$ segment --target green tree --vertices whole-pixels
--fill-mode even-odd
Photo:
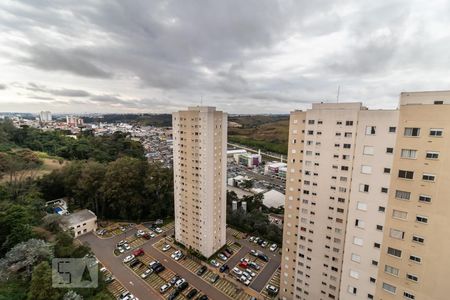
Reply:
[[[62,290],[58,289],[52,288],[52,274],[51,269],[48,262],[42,262],[34,268],[31,280],[30,288],[28,294],[28,300],[56,300],[61,299],[62,295]]]

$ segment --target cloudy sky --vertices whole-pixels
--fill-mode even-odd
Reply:
[[[98,0],[56,1],[44,0],[15,1],[1,0],[0,5],[0,111],[37,112],[44,109],[59,112],[169,112],[190,105],[213,105],[231,113],[283,113],[307,107],[312,101],[336,101],[337,86],[341,86],[340,101],[360,101],[372,108],[395,108],[401,91],[450,89],[450,2],[442,0],[397,0],[357,1],[293,0],[289,1],[261,0],[190,0],[166,1]]]

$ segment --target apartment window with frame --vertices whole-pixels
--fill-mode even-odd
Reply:
[[[364,246],[363,245],[364,242],[362,238],[357,237],[353,237],[353,244],[360,246]]]
[[[431,151],[427,151],[426,154],[426,159],[438,159],[439,157],[439,152]]]
[[[399,272],[399,269],[389,265],[385,265],[384,272],[391,275],[396,276],[398,276]]]
[[[414,255],[410,255],[409,258],[409,260],[414,262],[417,263],[421,263],[421,257]]]
[[[395,193],[395,197],[396,199],[405,200],[410,200],[411,193],[407,191],[396,190]]]
[[[384,168],[383,172],[386,174],[390,174],[391,170],[390,168]]]
[[[360,184],[359,187],[359,191],[362,192],[369,192],[369,185],[365,184]]]
[[[384,290],[390,293],[395,294],[396,290],[396,287],[393,285],[383,282],[382,287]]]
[[[388,193],[388,188],[384,187],[381,188],[381,193]]]
[[[431,128],[429,132],[429,135],[433,137],[441,137],[443,134],[443,129],[435,128]]]
[[[431,201],[431,196],[425,195],[419,195],[419,202],[421,202],[430,203]]]
[[[418,137],[420,134],[420,128],[406,127],[404,130],[404,136],[411,137]]]
[[[355,222],[355,226],[359,228],[364,229],[365,227],[365,223],[364,221],[360,219],[356,219]]]
[[[389,133],[395,133],[396,131],[396,127],[391,127],[393,126],[389,127]]]
[[[436,175],[432,174],[424,173],[422,176],[422,180],[425,181],[427,181],[434,182],[436,178]]]
[[[357,291],[357,288],[349,285],[347,290],[348,290],[349,293],[355,295],[356,295]]]
[[[407,214],[409,214],[405,211],[398,210],[394,209],[392,213],[392,217],[396,219],[406,220],[407,218]]]
[[[368,165],[361,165],[361,173],[364,174],[371,174],[372,172],[372,167]]]
[[[366,155],[374,155],[374,148],[373,146],[369,146],[365,145],[363,148],[363,154]]]
[[[404,298],[413,300],[415,299],[415,295],[409,292],[404,291],[403,296]]]
[[[357,208],[358,210],[367,211],[367,203],[362,202],[358,201],[357,204]]]
[[[353,126],[353,121],[346,121],[345,125],[348,126]]]
[[[402,252],[401,250],[390,247],[388,247],[387,250],[387,254],[400,258],[401,258]]]
[[[412,240],[413,242],[421,244],[424,244],[424,238],[416,235],[413,235]]]
[[[351,256],[351,260],[354,262],[360,263],[361,261],[361,256],[355,253],[352,253]]]
[[[407,279],[415,282],[418,282],[418,276],[416,275],[407,273],[406,276]]]
[[[401,158],[414,159],[416,159],[417,151],[418,150],[410,149],[402,149],[401,152]]]
[[[416,222],[427,224],[428,222],[428,217],[420,215],[416,215]]]
[[[308,124],[313,124],[316,122],[313,120],[308,120]]]
[[[391,228],[390,231],[390,237],[393,238],[401,240],[403,240],[405,235],[405,232],[397,229]]]
[[[366,126],[365,134],[368,135],[375,135],[376,131],[376,126]]]
[[[386,153],[391,154],[393,153],[394,149],[391,147],[387,147],[386,149]]]
[[[399,178],[408,179],[413,179],[414,175],[414,172],[413,171],[403,170],[399,170],[398,175]]]

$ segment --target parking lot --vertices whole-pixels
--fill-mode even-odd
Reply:
[[[232,253],[222,252],[228,256],[225,261],[218,257],[213,258],[217,263],[215,267],[210,262],[203,262],[194,257],[186,256],[178,260],[171,257],[175,251],[180,250],[185,254],[187,253],[175,245],[170,237],[173,233],[173,225],[169,224],[161,228],[163,232],[148,239],[136,235],[139,229],[145,232],[153,232],[146,226],[138,225],[134,229],[116,236],[109,239],[100,239],[92,234],[81,236],[80,240],[89,244],[97,257],[117,279],[108,284],[108,288],[112,293],[116,297],[126,290],[131,292],[140,299],[167,299],[175,290],[173,285],[161,294],[160,288],[172,280],[177,275],[185,278],[189,285],[175,299],[188,299],[187,296],[194,288],[200,292],[193,298],[194,299],[204,294],[213,300],[230,299],[246,300],[255,299],[271,299],[264,287],[269,284],[279,287],[279,273],[280,257],[277,251],[272,252],[244,239],[246,235],[233,229],[227,228],[227,235],[228,240],[226,248]],[[153,272],[143,279],[141,275],[149,268],[149,264],[157,259],[166,269],[157,274]],[[134,266],[130,267],[129,263],[124,263],[123,259],[137,249],[142,249],[145,253],[137,257],[137,262],[132,261]],[[247,286],[240,276],[235,275],[232,270],[236,266],[241,272],[245,271],[252,280]],[[123,240],[128,244],[130,249],[121,253],[114,253],[118,243]],[[251,254],[251,250],[264,252],[268,259],[267,262]],[[247,263],[254,262],[260,268],[256,269],[242,264],[241,260]],[[228,265],[228,269],[221,273],[220,269],[224,264]],[[204,272],[198,275],[197,273],[202,266],[206,266]],[[162,249],[165,244],[170,244],[170,249],[166,251]]]

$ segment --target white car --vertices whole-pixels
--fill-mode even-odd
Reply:
[[[224,254],[220,253],[216,256],[223,261],[226,261],[227,259],[227,258]]]
[[[267,285],[266,288],[267,292],[268,290],[269,295],[273,295],[278,293],[279,289],[276,287],[272,285]]]
[[[169,244],[165,244],[162,249],[163,252],[165,252],[169,250],[170,248],[171,250],[171,246]]]
[[[162,293],[162,294],[166,292],[171,286],[171,284],[169,283],[167,283],[163,285],[160,287],[160,293]]]
[[[257,275],[255,273],[250,271],[251,270],[247,270],[243,272],[243,275],[250,279],[251,279]]]
[[[272,244],[269,249],[272,253],[273,252],[276,251],[278,247],[277,244]]]
[[[136,232],[136,236],[139,237],[143,236],[145,233],[143,230],[139,230]]]
[[[127,263],[134,259],[136,257],[133,255],[130,255],[126,256],[123,260],[124,263]]]
[[[154,271],[151,269],[146,269],[148,270],[144,271],[145,272],[141,274],[141,278],[145,279],[146,278]]]
[[[179,250],[175,251],[171,256],[174,260],[178,261],[179,260],[183,257],[183,253]]]
[[[154,229],[155,232],[159,234],[163,232],[161,228],[157,227]]]
[[[119,247],[118,249],[120,253],[124,253],[125,251],[126,250],[122,247]]]
[[[220,265],[220,263],[213,259],[210,261],[210,264],[214,267],[218,268]]]
[[[183,278],[182,278],[178,280],[177,280],[175,284],[175,287],[178,287],[185,282],[187,281]]]
[[[100,272],[104,273],[108,271],[106,267],[102,267],[101,269],[100,267]]]
[[[246,278],[248,277],[242,276],[239,278],[239,282],[240,281],[247,286],[250,284],[250,280],[248,279]]]
[[[231,270],[237,275],[242,275],[243,273],[239,268],[235,267]]]
[[[266,248],[267,247],[269,243],[266,241],[264,241],[261,245],[261,247]]]
[[[126,251],[132,250],[131,249],[131,248],[128,244],[124,244],[124,247]]]
[[[151,238],[155,238],[156,236],[156,234],[152,233],[149,232],[149,234]]]
[[[240,260],[241,262],[245,262],[249,263],[251,261],[247,258],[241,258]]]

